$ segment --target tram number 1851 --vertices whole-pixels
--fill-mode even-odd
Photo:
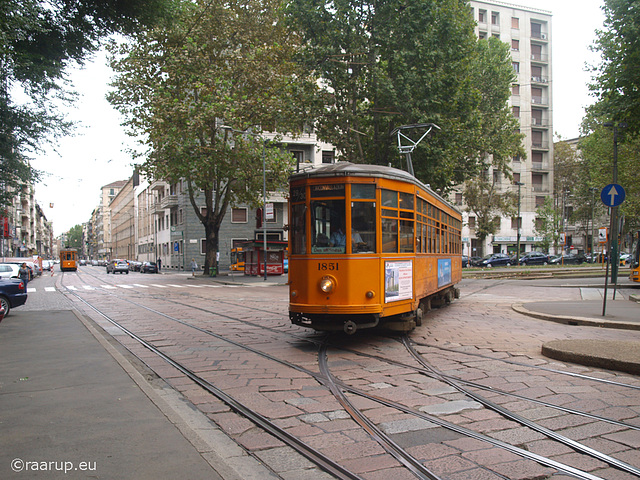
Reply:
[[[337,262],[327,262],[329,263],[323,262],[318,262],[317,267],[318,271],[335,271],[339,270],[339,263]]]

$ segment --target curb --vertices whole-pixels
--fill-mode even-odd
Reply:
[[[542,345],[542,354],[547,357],[566,362],[618,371],[636,375],[640,374],[640,345],[636,342],[627,342],[604,340],[554,340]]]
[[[598,320],[593,318],[568,316],[562,315],[553,315],[532,311],[528,309],[521,303],[516,303],[511,306],[514,311],[531,317],[574,326],[579,326],[577,325],[605,328],[632,330],[640,330],[640,323],[624,322],[605,320]]]

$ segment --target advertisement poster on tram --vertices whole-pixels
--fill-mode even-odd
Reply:
[[[452,272],[451,263],[452,265],[451,259],[438,259],[438,288],[448,284],[452,283]]]
[[[411,261],[400,261],[396,262],[385,262],[385,303],[409,299],[413,298],[412,285],[413,281],[412,277],[413,270]]]

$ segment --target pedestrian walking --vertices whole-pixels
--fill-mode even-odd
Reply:
[[[28,282],[31,278],[31,275],[30,270],[26,263],[27,262],[23,262],[19,270],[19,276],[20,278],[23,282],[26,290]]]
[[[156,261],[158,273],[160,273],[161,269],[162,262],[160,257],[158,257],[157,262]]]
[[[192,258],[191,262],[191,266],[192,276],[196,277],[195,276],[195,273],[197,268],[198,268],[197,264],[194,258]]]

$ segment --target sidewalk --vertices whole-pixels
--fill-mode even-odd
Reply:
[[[71,311],[21,311],[17,309],[0,324],[0,421],[2,432],[0,439],[0,479],[51,478],[79,478],[95,478],[155,480],[159,478],[221,479],[268,478],[270,473],[234,443],[201,413],[193,409],[173,390],[156,377],[148,380],[86,319]]]
[[[511,305],[515,311],[536,318],[571,325],[601,328],[612,328],[630,330],[640,330],[640,305],[637,301],[637,295],[631,295],[629,300],[615,300],[607,299],[605,314],[603,317],[603,300],[593,300],[522,303]],[[594,330],[594,338],[586,340],[558,340],[545,343],[542,347],[543,355],[558,360],[590,366],[615,370],[640,375],[640,342],[607,341],[597,339],[597,330]]]

